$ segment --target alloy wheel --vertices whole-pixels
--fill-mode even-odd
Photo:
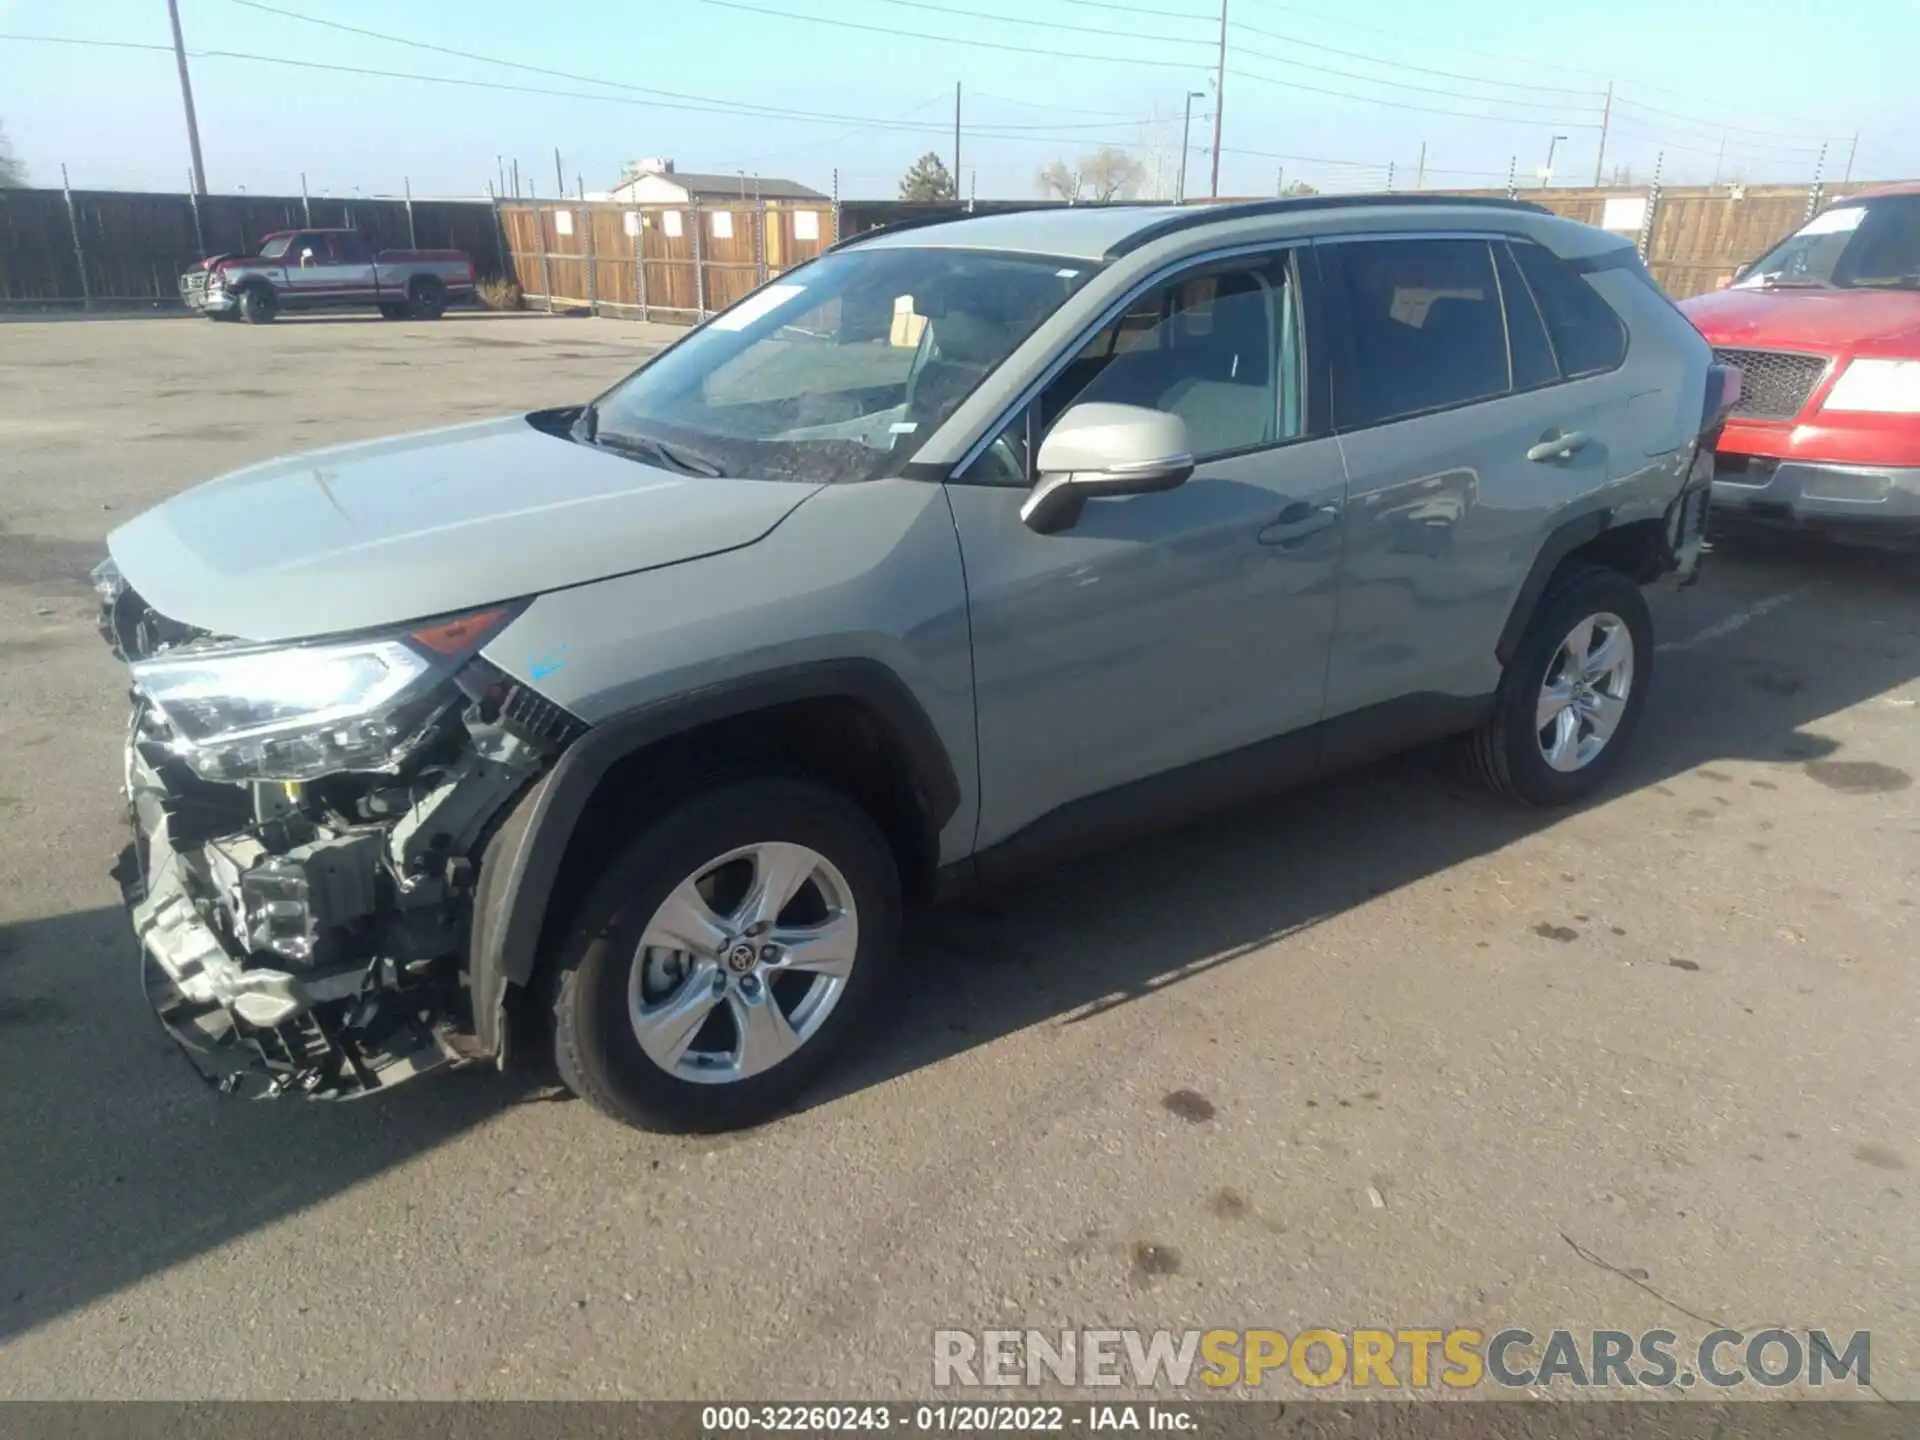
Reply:
[[[1625,620],[1613,613],[1597,613],[1581,619],[1563,640],[1547,670],[1536,705],[1536,736],[1543,758],[1556,772],[1573,773],[1590,765],[1608,745],[1626,710],[1634,678],[1634,641]]]
[[[648,921],[634,958],[628,984],[628,1014],[640,1047],[657,1066],[682,1080],[721,1085],[763,1073],[795,1053],[818,1031],[843,995],[858,953],[859,920],[849,884],[829,859],[802,844],[763,842],[732,850],[706,863],[674,888]]]

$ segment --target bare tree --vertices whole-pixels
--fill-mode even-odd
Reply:
[[[25,166],[14,156],[3,129],[0,129],[0,188],[23,187],[26,182]]]
[[[1305,196],[1312,196],[1320,193],[1317,188],[1304,181],[1297,180],[1287,184],[1282,193],[1286,197]]]
[[[1055,159],[1036,174],[1036,185],[1042,195],[1068,201],[1075,201],[1080,197],[1081,179],[1079,172],[1069,167],[1063,159]]]
[[[915,162],[900,182],[900,199],[907,201],[950,201],[957,198],[957,187],[954,178],[937,153],[928,152]]]
[[[1082,179],[1091,199],[1102,202],[1133,197],[1137,194],[1146,177],[1145,166],[1126,151],[1111,147],[1104,147],[1092,155],[1082,159],[1080,168]]]
[[[1042,194],[1070,201],[1084,198],[1097,202],[1133,197],[1147,178],[1146,167],[1127,152],[1113,147],[1104,147],[1093,154],[1081,157],[1076,167],[1069,167],[1063,159],[1056,159],[1037,173],[1036,183]]]

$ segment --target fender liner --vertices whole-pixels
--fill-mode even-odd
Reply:
[[[895,672],[875,660],[850,659],[799,664],[707,687],[618,714],[595,725],[563,752],[551,769],[518,800],[492,834],[483,853],[471,917],[467,976],[475,1033],[481,1053],[505,1060],[502,1008],[508,984],[524,985],[533,975],[550,896],[574,830],[600,782],[615,764],[650,744],[717,721],[803,700],[850,699],[874,709],[910,758],[913,785],[936,834],[959,808],[961,793],[953,762],[923,707]]]
[[[1496,656],[1503,667],[1510,663],[1552,576],[1569,554],[1600,536],[1611,527],[1612,511],[1603,508],[1574,517],[1560,524],[1545,537],[1515,599],[1512,609],[1496,643]]]

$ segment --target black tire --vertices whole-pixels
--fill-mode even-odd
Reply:
[[[446,288],[438,281],[428,278],[418,278],[409,285],[407,311],[413,319],[438,320],[444,313],[447,302]]]
[[[381,302],[378,307],[380,313],[383,318],[390,320],[402,320],[410,317],[411,309],[411,302]]]
[[[1501,680],[1493,716],[1469,738],[1469,760],[1481,779],[1502,797],[1540,808],[1566,806],[1588,798],[1605,784],[1632,743],[1653,675],[1653,640],[1651,616],[1639,586],[1620,572],[1598,566],[1577,569],[1557,579],[1543,598]],[[1543,755],[1535,720],[1541,691],[1563,642],[1584,617],[1610,613],[1624,621],[1633,643],[1633,673],[1622,714],[1604,748],[1584,766],[1571,772],[1554,769]]]
[[[238,315],[245,322],[256,325],[270,323],[277,317],[277,305],[272,290],[257,285],[247,287],[240,292],[238,299]]]
[[[614,857],[578,910],[555,960],[552,989],[555,1063],[564,1085],[603,1113],[639,1128],[680,1132],[722,1131],[756,1124],[789,1108],[841,1047],[896,960],[901,908],[898,868],[885,840],[865,811],[837,791],[808,781],[771,778],[733,783],[694,798],[660,816]],[[778,840],[804,844],[829,860],[846,880],[858,913],[859,937],[852,968],[838,1002],[799,1050],[763,1073],[729,1083],[711,1084],[681,1079],[657,1065],[641,1048],[628,1015],[628,987],[643,932],[669,893],[704,864],[739,847]]]

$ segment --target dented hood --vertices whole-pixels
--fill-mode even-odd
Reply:
[[[271,641],[366,629],[465,609],[696,558],[754,543],[820,487],[816,485],[688,476],[566,440],[514,417],[325,450],[248,467],[186,491],[112,532],[107,544],[122,574],[149,604],[174,620],[237,638]]]

